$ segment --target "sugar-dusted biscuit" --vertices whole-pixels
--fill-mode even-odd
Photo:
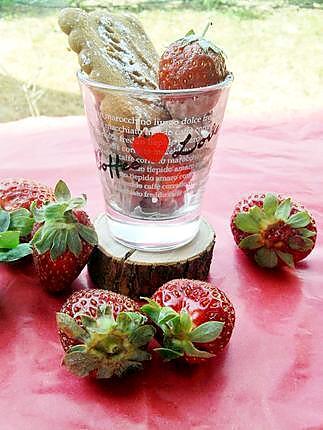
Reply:
[[[125,14],[117,15],[104,11],[96,11],[89,13],[77,8],[66,8],[61,11],[59,18],[59,24],[61,28],[69,37],[69,45],[78,55],[81,68],[91,79],[112,85],[128,87],[140,87],[154,89],[158,88],[157,81],[158,55],[141,25],[133,16]]]
[[[133,95],[125,97],[124,95],[111,93],[111,94],[105,96],[100,105],[100,109],[104,122],[113,127],[136,129],[140,130],[146,127],[152,127],[161,121],[164,121],[170,119],[168,113],[160,103],[156,99],[147,100],[147,98]]]

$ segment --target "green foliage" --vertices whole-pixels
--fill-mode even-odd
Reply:
[[[0,9],[1,9],[12,6],[17,2],[14,0],[0,0]]]
[[[224,0],[122,0],[118,1],[112,0],[17,0],[0,0],[0,10],[10,13],[20,7],[29,8],[31,7],[44,9],[49,8],[78,7],[90,11],[97,7],[115,10],[125,10],[137,13],[147,10],[178,9],[186,8],[184,9],[209,10],[216,10],[237,16],[242,19],[257,19],[262,18],[271,13],[273,10],[281,7],[294,6],[302,8],[323,8],[323,0]]]
[[[263,9],[283,7],[290,5],[294,5],[300,7],[317,7],[323,4],[323,0],[257,0],[182,0],[187,6],[192,5],[205,9],[212,9],[216,8],[221,9],[232,9],[248,11],[252,12],[252,9]]]
[[[218,10],[230,14],[238,16],[241,19],[258,19],[263,18],[274,11],[274,10],[282,7],[295,6],[302,8],[317,8],[323,5],[323,0],[314,1],[312,0],[183,0],[184,6],[202,10]]]
[[[279,9],[272,8],[270,12],[258,19],[249,19],[250,13],[240,8],[236,13],[229,8],[206,10],[197,7],[198,0],[187,1],[186,5],[179,0],[170,1],[147,0],[152,6],[137,14],[160,54],[168,44],[184,35],[191,27],[201,33],[205,24],[211,19],[214,24],[208,33],[209,40],[224,48],[228,55],[230,69],[234,72],[236,78],[230,96],[226,116],[240,116],[242,111],[246,116],[263,115],[278,116],[282,113],[288,116],[300,110],[319,110],[323,103],[323,93],[317,90],[323,86],[323,60],[322,27],[323,9],[299,9],[293,6]],[[68,45],[67,39],[58,28],[57,21],[58,9],[51,7],[64,0],[42,0],[43,7],[12,7],[0,10],[1,22],[1,33],[5,36],[0,48],[0,122],[11,121],[32,115],[28,99],[34,102],[40,115],[58,116],[83,114],[83,107],[75,74],[78,67],[77,57],[66,49]],[[90,0],[99,2],[110,1],[120,5],[123,0]],[[38,101],[34,97],[39,90],[43,95]],[[267,0],[258,0],[258,4],[268,5]],[[24,52],[24,55],[13,55],[14,52]],[[316,4],[322,4],[322,0],[317,0]],[[37,88],[35,94],[30,89]],[[307,67],[300,67],[303,63]]]
[[[288,3],[290,5],[294,5],[299,7],[308,8],[306,7],[310,8],[314,7],[323,6],[323,0],[287,0],[286,3]]]

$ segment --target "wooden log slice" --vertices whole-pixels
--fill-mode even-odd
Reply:
[[[113,239],[109,231],[108,221],[105,215],[100,215],[95,222],[95,227],[99,237],[99,245],[94,251],[88,264],[88,269],[91,279],[99,288],[111,290],[135,298],[142,296],[150,296],[163,284],[171,279],[184,278],[206,280],[209,272],[215,241],[215,232],[206,220],[202,218],[199,232],[194,240],[188,244],[180,248],[163,252],[146,252],[128,248]]]

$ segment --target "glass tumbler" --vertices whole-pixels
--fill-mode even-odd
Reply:
[[[199,230],[201,203],[227,101],[229,89],[233,79],[232,73],[220,84],[201,88],[178,90],[152,90],[133,87],[129,88],[112,86],[90,79],[80,71],[78,77],[83,96],[85,110],[93,142],[97,166],[102,184],[110,232],[115,239],[128,247],[149,251],[160,251],[179,247],[189,242],[195,237]]]

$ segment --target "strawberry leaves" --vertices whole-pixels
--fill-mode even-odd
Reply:
[[[67,247],[71,253],[72,252],[75,256],[77,256],[81,253],[82,249],[82,243],[79,235],[76,229],[70,229],[72,230],[68,231],[67,240]]]
[[[67,235],[68,233],[66,229],[62,229],[57,231],[56,231],[54,236],[53,237],[50,253],[51,257],[54,261],[64,253],[66,249],[66,243]]]
[[[193,324],[192,319],[189,313],[185,308],[181,309],[180,313],[176,312],[173,308],[166,306],[161,306],[151,299],[147,298],[141,298],[149,302],[141,307],[141,311],[148,316],[163,333],[163,344],[161,348],[154,349],[159,352],[165,362],[186,355],[191,357],[208,358],[214,355],[196,348],[193,342],[200,343],[206,343],[211,342],[218,338],[222,331],[224,323],[219,321],[209,321],[196,327]]]
[[[242,231],[248,233],[258,233],[260,230],[260,226],[259,221],[252,216],[252,212],[251,214],[249,210],[248,214],[243,212],[238,214],[237,215],[234,222],[237,227]]]
[[[190,36],[195,35],[195,31],[192,29],[191,29],[185,34],[185,38],[186,38]]]
[[[268,193],[267,193],[265,197],[263,205],[263,209],[266,215],[269,216],[269,217],[274,215],[278,207],[279,203],[278,199],[274,194]]]
[[[209,50],[211,50],[215,53],[225,55],[222,49],[217,46],[213,43],[204,38],[209,28],[212,24],[212,22],[208,22],[201,35],[201,36],[197,35],[193,29],[191,29],[187,32],[183,38],[178,41],[178,43],[182,46],[190,45],[191,44],[195,42],[197,42],[202,49],[207,55],[209,52]]]
[[[16,247],[19,243],[19,239],[20,235],[18,231],[6,231],[0,233],[0,247],[3,248],[11,249]]]
[[[248,235],[242,238],[239,243],[239,247],[246,250],[253,251],[254,258],[259,266],[269,268],[274,268],[281,262],[291,268],[294,268],[294,251],[307,252],[311,250],[314,246],[314,242],[311,238],[316,237],[316,232],[312,230],[312,219],[309,213],[304,210],[292,213],[293,204],[290,197],[280,201],[278,197],[271,193],[267,193],[264,197],[262,206],[255,205],[250,207],[248,211],[239,212],[235,217],[233,221],[236,227],[244,233],[248,233]]]
[[[57,312],[56,315],[56,322],[59,329],[67,336],[72,338],[76,340],[85,342],[88,338],[88,335],[86,331],[70,316],[65,313],[61,312]]]
[[[97,240],[97,235],[93,228],[86,226],[80,223],[76,223],[76,228],[78,232],[82,239],[93,246],[94,246],[97,244],[98,238]]]
[[[32,254],[32,250],[30,244],[28,243],[22,243],[11,249],[6,249],[0,248],[0,263],[7,263],[17,261],[28,255]]]
[[[284,263],[289,267],[293,269],[295,268],[294,260],[292,254],[284,252],[278,250],[277,249],[276,254],[280,259],[283,263]]]
[[[27,209],[23,208],[22,208],[14,210],[10,214],[10,221],[9,230],[19,231],[21,237],[25,237],[29,235],[31,232],[33,228],[34,224],[34,220],[31,213]]]
[[[154,351],[158,352],[163,359],[165,361],[169,361],[182,357],[184,354],[184,352],[180,352],[175,350],[176,349],[164,348],[155,348]]]
[[[186,34],[184,38],[180,39],[180,41],[179,41],[182,46],[186,46],[186,45],[190,44],[199,40],[199,36],[197,35],[193,29],[190,29]]]
[[[223,50],[218,47],[213,43],[195,34],[194,30],[190,30],[190,31],[186,33],[185,37],[181,39],[178,41],[181,46],[186,46],[191,44],[197,42],[200,47],[201,47],[205,54],[208,54],[210,49],[211,50],[216,53],[224,55],[224,54]]]
[[[71,195],[70,191],[67,186],[65,182],[61,180],[59,180],[56,185],[55,188],[54,192],[56,200],[59,202],[65,202],[70,200],[71,199]]]
[[[56,313],[56,317],[57,325],[60,331],[70,338],[75,340],[81,343],[69,348],[64,358],[63,363],[71,372],[78,376],[85,377],[91,372],[95,370],[97,378],[109,378],[114,375],[120,376],[128,369],[142,367],[142,361],[149,360],[151,356],[144,348],[152,339],[155,333],[154,327],[147,324],[147,317],[137,312],[120,312],[115,320],[112,306],[104,304],[98,307],[96,317],[80,314],[82,325],[79,325],[75,319],[63,312]]]
[[[84,350],[80,351],[79,345],[78,348],[71,348],[70,352],[66,354],[63,360],[63,364],[69,369],[71,373],[75,374],[76,376],[83,377],[87,376],[91,371],[93,371],[100,366],[100,360],[98,357],[94,357],[89,354]]]
[[[275,212],[275,217],[278,221],[279,220],[287,221],[291,211],[291,199],[289,198],[284,200],[278,205],[278,206]]]
[[[220,335],[224,325],[224,323],[219,321],[210,321],[202,324],[196,327],[192,330],[190,335],[191,341],[200,343],[209,342],[210,342],[216,338]]]
[[[261,267],[270,269],[275,268],[278,264],[279,259],[290,268],[295,268],[293,257],[290,253],[286,253],[279,250],[275,250],[264,247],[261,247],[255,254],[254,258],[257,264]]]
[[[239,247],[242,249],[257,249],[263,246],[264,244],[264,242],[262,236],[259,234],[253,234],[249,236],[248,236],[240,241]]]
[[[276,267],[278,263],[278,259],[276,254],[274,250],[263,247],[256,252],[255,257],[254,257],[257,264],[261,267],[268,268],[272,268]]]
[[[307,226],[310,223],[311,219],[310,215],[305,211],[300,212],[296,213],[288,218],[287,222],[291,227],[296,228],[303,228]]]
[[[9,212],[8,212],[4,210],[0,210],[0,232],[4,232],[8,230],[10,223],[10,216]]]
[[[183,350],[187,356],[199,358],[210,358],[214,357],[214,354],[208,352],[203,350],[197,349],[191,341],[182,341],[182,346]]]
[[[22,208],[10,212],[0,209],[0,262],[9,262],[16,261],[32,253],[30,245],[27,243],[20,243],[20,239],[29,235],[32,230],[34,223],[34,221],[30,213],[27,209]]]
[[[94,246],[98,243],[97,234],[92,226],[87,226],[78,221],[73,211],[81,208],[86,204],[86,195],[73,198],[66,184],[60,179],[55,188],[55,195],[56,201],[47,204],[40,208],[33,205],[32,210],[35,220],[43,225],[37,231],[32,240],[32,244],[39,254],[43,254],[49,251],[53,262],[67,251],[69,251],[77,257],[81,254],[83,247],[82,240]]]
[[[316,232],[305,228],[301,228],[299,229],[298,230],[299,234],[303,237],[307,237],[308,238],[316,236]]]
[[[292,249],[300,251],[305,251],[310,250],[313,246],[313,241],[310,239],[309,238],[296,235],[292,237],[291,237],[288,242],[289,247]]]

